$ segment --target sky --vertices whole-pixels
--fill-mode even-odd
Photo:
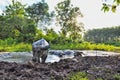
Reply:
[[[119,6],[116,12],[117,13],[112,13],[111,11],[106,13],[105,13],[102,11],[101,11],[103,0],[71,0],[73,5],[79,7],[84,16],[84,17],[79,19],[79,22],[83,22],[85,26],[83,27],[87,30],[90,29],[101,28],[106,27],[119,26],[120,24],[120,8]],[[58,2],[62,1],[64,0],[45,0],[45,2],[47,2],[49,6],[50,10],[50,11],[54,10],[54,8]],[[11,3],[11,0],[0,0],[0,14],[4,8],[4,6],[9,5],[7,4]],[[40,1],[42,0],[18,0],[20,1],[24,4],[27,4],[32,5],[30,4],[35,3]],[[108,0],[106,1],[110,4],[112,1],[113,0]]]

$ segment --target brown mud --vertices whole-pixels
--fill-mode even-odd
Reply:
[[[46,64],[39,63],[35,63],[31,62],[31,61],[25,64],[15,63],[4,62],[0,62],[0,80],[66,80],[70,74],[70,73],[75,72],[81,72],[83,71],[87,73],[87,78],[88,76],[89,80],[95,80],[100,77],[101,78],[104,80],[117,80],[113,77],[115,74],[119,74],[120,76],[120,56],[116,56],[102,57],[81,57],[80,53],[79,53],[73,58],[75,59],[68,59],[60,60],[59,62],[51,63],[44,63]]]

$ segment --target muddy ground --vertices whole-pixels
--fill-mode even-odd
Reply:
[[[60,62],[50,63],[40,64],[42,63],[35,63],[31,62],[31,61],[25,64],[15,63],[4,62],[0,62],[0,80],[64,80],[68,79],[69,74],[71,74],[73,72],[81,72],[83,71],[87,73],[87,78],[88,76],[89,80],[96,80],[98,78],[102,78],[104,80],[118,80],[114,78],[114,76],[115,74],[120,75],[120,56],[116,56],[102,57],[81,57],[80,53],[78,53],[75,57],[74,59],[68,59],[60,60]]]

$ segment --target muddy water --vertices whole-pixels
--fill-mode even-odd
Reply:
[[[84,53],[83,56],[111,56],[120,55],[120,53],[112,52],[103,51],[93,50],[83,50],[82,52]]]
[[[1,52],[0,55],[0,61],[13,62],[21,63],[25,63],[31,60],[32,60],[32,52]],[[85,51],[80,51],[84,53],[82,55],[83,57],[86,56],[109,56],[120,55],[120,53],[111,52],[101,51],[93,51],[83,50]],[[74,57],[73,53],[72,55],[63,55],[62,57],[56,56],[58,55],[53,55],[49,53],[46,60],[46,63],[51,62],[51,63],[56,62],[58,62],[62,59],[69,58],[73,58]]]
[[[10,52],[12,53],[8,52],[2,52],[4,53],[0,53],[0,61],[13,62],[21,63],[25,63],[31,60],[32,60],[32,53],[30,52]],[[46,61],[46,63],[51,62],[51,63],[60,61],[60,59],[71,58],[75,57],[73,56],[75,55],[67,55],[69,56],[65,55],[62,57],[60,57],[56,55],[48,54]]]

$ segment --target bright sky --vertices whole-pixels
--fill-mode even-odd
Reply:
[[[73,4],[74,5],[80,7],[80,9],[84,16],[81,20],[80,18],[79,21],[83,22],[85,24],[84,28],[88,30],[88,29],[99,28],[107,27],[116,26],[120,25],[120,7],[118,7],[118,11],[117,9],[116,13],[111,13],[113,12],[103,13],[105,12],[101,11],[102,5],[102,1],[104,0],[71,0]],[[54,5],[55,7],[57,3],[61,1],[64,1],[62,0],[45,0],[48,4],[50,8],[50,10],[54,10]],[[4,9],[4,6],[9,4],[11,1],[12,0],[0,0],[0,13],[2,12],[1,9]],[[41,1],[42,0],[19,0],[23,3],[31,4],[34,3]],[[108,0],[109,4],[112,0]]]

